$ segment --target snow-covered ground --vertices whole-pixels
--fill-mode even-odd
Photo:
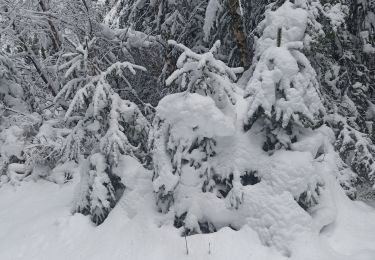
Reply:
[[[103,224],[97,227],[92,224],[89,217],[71,213],[79,174],[75,174],[74,180],[63,185],[40,179],[36,182],[31,179],[21,182],[16,185],[4,184],[0,187],[0,260],[24,259],[28,260],[83,259],[141,259],[163,260],[187,259],[286,260],[375,260],[375,208],[362,202],[354,202],[349,200],[334,179],[334,165],[330,165],[334,153],[330,153],[325,127],[312,132],[307,132],[303,142],[294,143],[293,151],[276,152],[270,157],[261,148],[261,140],[255,132],[247,133],[242,132],[242,124],[247,105],[239,94],[234,118],[235,134],[218,138],[216,163],[219,174],[225,175],[234,164],[239,170],[254,169],[258,170],[262,180],[259,184],[243,186],[243,203],[236,211],[228,209],[221,199],[217,199],[212,193],[205,193],[199,199],[199,213],[207,215],[209,219],[216,222],[218,228],[234,223],[238,231],[225,226],[214,233],[193,235],[186,238],[180,236],[181,231],[173,227],[174,214],[160,214],[156,206],[152,174],[142,168],[136,160],[129,157],[122,157],[115,173],[120,177],[127,188],[123,196]],[[308,188],[304,186],[315,183],[316,173],[324,178],[326,187],[323,191],[320,204],[309,214],[301,209],[294,200],[297,195]],[[319,158],[312,160],[323,146],[326,155],[323,159]],[[57,181],[59,173],[57,169],[49,179]],[[280,252],[286,248],[283,256]]]
[[[21,182],[17,185],[5,184],[0,187],[0,260],[25,259],[29,260],[82,259],[141,259],[163,260],[187,259],[286,260],[375,260],[375,208],[364,203],[350,201],[336,182],[332,180],[329,150],[324,162],[319,162],[319,158],[312,163],[308,163],[321,145],[324,136],[322,128],[313,135],[305,137],[305,143],[295,143],[294,152],[275,153],[271,158],[262,151],[259,138],[253,132],[250,137],[241,130],[243,116],[246,106],[243,99],[239,98],[236,108],[236,134],[221,138],[218,143],[218,170],[224,174],[234,164],[241,168],[258,169],[262,177],[261,183],[244,187],[244,202],[236,213],[239,231],[225,227],[214,233],[193,235],[186,238],[180,236],[181,232],[172,226],[174,214],[159,214],[156,205],[151,173],[143,169],[136,160],[129,157],[122,158],[116,172],[127,186],[124,195],[102,225],[95,227],[87,216],[71,213],[79,174],[69,183],[61,185],[45,180],[34,181],[30,180]],[[323,194],[321,204],[311,213],[312,217],[297,206],[291,194],[300,194],[303,182],[313,177],[315,172],[326,177],[327,196]],[[215,201],[206,194],[201,201],[201,212],[210,213],[209,219],[218,221],[225,220],[230,211],[221,207],[216,208],[210,204]],[[285,245],[290,249],[290,259],[283,255],[276,248],[283,249]],[[251,154],[251,161],[242,155]],[[186,254],[186,242],[189,250]]]
[[[128,191],[103,224],[95,228],[88,218],[80,214],[72,215],[70,211],[76,183],[69,183],[62,186],[46,181],[24,182],[19,186],[4,185],[0,190],[0,260],[17,259],[37,260],[48,259],[184,259],[233,259],[276,260],[287,259],[274,249],[262,245],[256,232],[246,225],[237,232],[229,228],[224,228],[215,233],[189,236],[187,240],[189,255],[186,254],[185,239],[179,235],[178,230],[170,226],[163,225],[163,216],[156,212],[152,197],[151,181],[146,172],[132,184],[132,190]],[[343,193],[337,192],[336,196],[337,206],[337,218],[334,224],[326,227],[316,239],[301,239],[295,244],[291,259],[326,259],[375,260],[375,209],[361,202],[350,202]]]

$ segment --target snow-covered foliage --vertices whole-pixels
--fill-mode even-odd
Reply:
[[[38,134],[33,138],[32,143],[28,145],[25,149],[25,153],[27,158],[27,164],[34,166],[37,165],[45,165],[53,168],[57,163],[59,161],[62,154],[61,152],[64,139],[71,131],[68,129],[64,129],[60,124],[59,120],[50,120],[45,122],[40,126]]]
[[[27,156],[25,156],[24,149],[30,141],[30,137],[35,135],[41,119],[35,114],[31,115],[24,96],[24,92],[19,82],[19,73],[16,69],[13,62],[6,53],[1,52],[0,55],[0,184],[8,182],[17,183],[29,175],[31,169],[24,164]]]
[[[191,93],[197,93],[210,96],[215,102],[220,109],[224,109],[229,101],[234,105],[236,101],[234,95],[234,86],[233,82],[237,79],[236,74],[243,72],[243,68],[230,68],[223,63],[222,61],[215,59],[214,55],[217,54],[218,50],[220,47],[220,41],[217,41],[207,53],[201,54],[195,53],[185,46],[174,41],[169,41],[169,44],[174,45],[182,50],[183,52],[177,61],[177,70],[172,73],[170,77],[166,80],[166,84],[169,85],[178,79],[179,90]]]
[[[286,255],[290,255],[291,245],[302,234],[318,231],[322,226],[314,224],[312,213],[319,215],[317,207],[323,207],[323,201],[328,199],[327,183],[336,173],[335,157],[331,154],[328,159],[321,161],[325,153],[334,153],[332,144],[334,140],[333,133],[325,127],[316,130],[306,129],[298,133],[298,140],[290,146],[293,151],[280,150],[270,156],[262,151],[261,140],[253,143],[248,139],[257,138],[252,130],[247,133],[243,132],[243,121],[247,115],[246,101],[241,97],[242,91],[227,77],[215,84],[211,82],[213,71],[209,64],[221,64],[205,58],[212,53],[197,55],[186,48],[179,59],[178,68],[166,82],[172,82],[178,79],[185,92],[167,96],[160,101],[156,111],[151,138],[151,144],[154,167],[153,187],[155,192],[158,207],[175,226],[182,229],[182,234],[188,234],[214,232],[223,227],[228,226],[238,229],[247,224],[257,231],[263,244],[275,247]],[[232,88],[230,93],[223,91],[226,102],[216,102],[215,95],[209,94],[227,86]],[[229,70],[226,66],[222,66],[227,69],[216,69],[216,75]],[[333,217],[328,214],[326,221],[330,223]],[[202,91],[202,85],[204,90],[212,88],[211,92]],[[334,211],[330,205],[325,205],[328,209]],[[202,70],[201,63],[206,65]],[[330,170],[321,171],[325,167]]]
[[[82,198],[77,197],[77,201],[87,201],[86,197],[93,197],[94,202],[74,207],[74,211],[92,215],[93,221],[97,224],[102,223],[116,202],[110,195],[124,188],[118,178],[112,178],[112,168],[117,165],[119,156],[125,154],[138,158],[143,163],[149,163],[149,157],[147,153],[147,144],[149,124],[138,107],[131,99],[146,107],[148,107],[138,97],[129,80],[137,71],[147,71],[144,67],[133,64],[134,60],[128,49],[148,47],[149,43],[144,34],[130,29],[113,29],[104,24],[99,22],[100,16],[94,11],[97,6],[92,3],[85,12],[91,15],[87,25],[90,33],[83,35],[75,31],[65,31],[63,37],[66,50],[58,62],[58,72],[62,77],[63,85],[54,99],[55,103],[64,107],[68,101],[68,105],[64,117],[67,132],[60,147],[58,164],[73,161],[79,163],[87,158],[97,158],[92,154],[99,154],[105,158],[105,170],[94,165],[91,170],[95,170],[99,177],[92,177],[89,170],[83,170],[85,177],[81,176],[80,186],[83,191],[89,189],[90,195],[85,191],[80,193]],[[102,200],[102,187],[108,190],[110,204],[95,202]],[[101,180],[98,185],[92,178]]]
[[[96,76],[94,76],[77,91],[65,115],[65,119],[68,120],[74,111],[83,113],[82,122],[79,128],[87,128],[86,132],[90,132],[95,135],[95,132],[103,128],[104,135],[99,138],[101,151],[116,164],[119,153],[123,153],[132,154],[136,147],[132,146],[123,132],[125,127],[129,128],[132,127],[132,135],[144,136],[144,131],[148,131],[148,124],[146,119],[142,115],[137,106],[133,103],[129,101],[121,99],[119,95],[114,91],[109,82],[111,74],[115,73],[121,77],[124,69],[128,69],[134,74],[136,69],[142,69],[144,68],[127,62],[122,63],[118,62],[113,64],[105,71]],[[71,85],[67,84],[58,95],[57,99],[68,92]],[[77,158],[68,158],[72,160]]]
[[[221,50],[223,59],[228,60],[228,64],[233,64],[246,59],[249,64],[251,47],[246,45],[246,33],[243,24],[243,19],[236,9],[241,9],[242,5],[239,0],[195,0],[187,1],[183,0],[165,1],[144,0],[140,1],[132,0],[130,1],[118,0],[113,5],[105,20],[110,26],[122,28],[130,27],[140,31],[144,32],[148,35],[157,35],[158,46],[151,51],[150,49],[144,51],[151,56],[158,48],[160,61],[152,67],[147,67],[147,63],[136,62],[143,65],[159,79],[153,83],[158,90],[164,91],[165,81],[168,77],[175,69],[175,62],[179,55],[175,48],[167,44],[167,40],[173,40],[186,46],[197,52],[207,52],[208,48],[218,39],[222,41],[222,46]]]
[[[215,138],[221,136],[225,136],[233,134],[234,128],[232,120],[217,108],[213,100],[208,97],[197,94],[181,93],[168,96],[161,101],[157,109],[156,117],[153,124],[154,128],[152,134],[153,161],[155,170],[154,183],[154,188],[157,193],[158,199],[158,205],[163,212],[167,212],[173,203],[181,203],[181,199],[185,197],[190,193],[194,193],[189,187],[199,193],[213,190],[212,179],[215,171],[215,167],[211,162],[211,157],[215,156]],[[193,231],[198,232],[195,227],[187,227]],[[183,209],[180,214],[184,214],[189,209]],[[196,225],[199,223],[190,223]]]
[[[237,93],[236,116],[230,116],[223,113],[210,98],[194,93],[180,93],[165,97],[158,105],[152,133],[152,148],[155,172],[153,182],[158,207],[166,216],[167,223],[172,223],[185,234],[214,232],[226,226],[240,230],[244,225],[248,225],[258,232],[262,243],[275,247],[286,255],[290,254],[291,246],[299,235],[318,231],[322,226],[315,224],[313,213],[320,216],[319,207],[334,212],[332,205],[328,204],[330,199],[327,185],[336,175],[336,159],[332,144],[334,137],[329,128],[325,127],[305,132],[300,141],[293,144],[293,151],[277,151],[271,156],[262,151],[259,136],[243,132],[242,124],[246,111],[246,102]],[[334,219],[330,214],[325,217],[328,225]]]
[[[106,162],[106,157],[99,153],[91,155],[85,162],[81,164],[80,173],[81,171],[81,179],[76,192],[76,198],[74,202],[73,211],[82,213],[86,215],[90,215],[93,222],[98,225],[102,223],[118,200],[125,187],[118,180],[114,181],[113,179],[118,179],[119,177],[111,175],[110,167]],[[113,187],[115,182],[120,187]]]
[[[0,176],[1,178],[0,183],[9,181],[14,184],[15,184],[29,175],[32,170],[32,166],[27,164],[28,158],[26,151],[27,147],[30,145],[32,137],[36,135],[40,124],[40,118],[36,115],[24,115],[16,114],[1,118],[4,120],[0,124]]]
[[[346,176],[341,183],[351,197],[358,197],[363,190],[369,191],[370,184],[365,189],[359,180],[366,174],[366,170],[361,170],[357,167],[352,167],[353,161],[359,162],[360,158],[372,158],[371,149],[361,149],[363,154],[351,162],[351,155],[357,141],[368,147],[373,146],[373,122],[372,115],[371,80],[372,76],[370,72],[373,65],[367,54],[363,52],[364,43],[360,36],[365,27],[365,17],[374,5],[366,1],[332,1],[328,2],[318,1],[314,5],[316,10],[310,13],[310,22],[307,30],[309,35],[308,39],[309,45],[307,56],[317,73],[320,80],[322,99],[328,115],[329,126],[333,129],[338,140],[336,147],[339,155],[338,164],[341,168],[340,177]],[[344,139],[353,144],[341,149]],[[345,149],[352,150],[343,153]]]
[[[331,123],[334,124],[337,131],[337,138],[335,146],[341,158],[345,164],[343,170],[348,166],[352,172],[343,184],[344,188],[346,188],[348,193],[351,197],[365,200],[373,198],[375,193],[374,187],[375,181],[375,159],[374,157],[375,147],[368,136],[345,123],[345,118],[337,116],[329,118]]]
[[[374,239],[373,211],[362,202],[352,202],[345,196],[371,204],[375,198],[375,148],[374,47],[375,5],[373,0],[254,0],[248,1],[233,0],[2,0],[0,6],[0,207],[1,224],[0,259],[46,258],[171,259],[191,258],[198,259],[339,259],[374,259],[373,243]]]
[[[223,186],[224,197],[229,191],[229,187],[225,187],[225,183],[230,181],[228,176],[217,175],[216,165],[212,163],[212,159],[216,154],[216,138],[233,135],[235,129],[233,125],[236,119],[233,105],[236,103],[234,79],[236,80],[235,73],[242,72],[241,68],[230,68],[220,61],[215,59],[214,55],[220,46],[220,42],[216,43],[209,52],[202,54],[195,53],[183,45],[169,42],[184,50],[177,62],[177,69],[167,80],[167,84],[178,81],[179,89],[185,92],[168,96],[159,102],[153,125],[153,129],[151,137],[151,145],[154,167],[154,189],[157,194],[157,203],[161,211],[167,213],[174,204],[175,226],[185,226],[185,233],[209,232],[215,229],[209,221],[196,216],[195,207],[200,207],[200,202],[193,203],[195,194],[217,192],[217,186]]]
[[[265,20],[261,24],[263,32],[256,44],[256,57],[253,76],[247,85],[245,95],[249,102],[248,113],[245,123],[245,129],[250,129],[257,121],[265,130],[267,139],[264,146],[266,151],[283,147],[290,148],[291,143],[295,141],[300,128],[313,128],[318,125],[324,112],[324,108],[319,95],[319,85],[316,74],[309,61],[303,53],[303,42],[308,19],[307,11],[288,1],[275,11],[267,11]]]
[[[74,112],[79,118],[77,125],[67,138],[64,146],[65,160],[78,160],[83,151],[91,154],[96,151],[101,153],[100,157],[92,155],[88,158],[95,169],[85,170],[83,174],[89,175],[85,177],[81,176],[81,181],[79,185],[85,190],[80,194],[81,198],[78,197],[79,205],[73,209],[84,214],[90,214],[94,223],[101,224],[113,207],[116,201],[113,197],[113,193],[124,188],[117,178],[111,178],[111,167],[117,165],[120,154],[125,154],[133,156],[138,156],[140,160],[146,161],[146,156],[145,152],[149,126],[147,121],[143,116],[136,104],[130,101],[122,99],[114,90],[110,84],[110,76],[114,75],[122,76],[124,68],[134,73],[136,68],[142,70],[144,68],[127,62],[118,62],[113,64],[104,71],[95,76],[91,76],[78,90],[75,94],[65,115],[65,119],[68,120]],[[59,94],[57,98],[71,91],[68,83]],[[96,159],[101,163],[97,165],[93,164]],[[92,201],[89,204],[87,197],[90,197]],[[103,200],[106,193],[109,197]],[[91,195],[86,195],[89,189]],[[130,140],[126,137],[129,132]]]
[[[8,114],[12,112],[15,113],[19,112],[24,113],[28,113],[28,108],[25,102],[24,97],[24,91],[19,83],[19,73],[16,69],[13,62],[11,60],[9,56],[4,53],[0,51],[0,115],[6,116]]]

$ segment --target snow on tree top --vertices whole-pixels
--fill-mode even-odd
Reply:
[[[294,4],[288,1],[275,11],[270,11],[270,10],[266,12],[266,19],[262,22],[261,27],[263,31],[262,38],[261,36],[262,41],[257,41],[257,49],[261,48],[264,50],[271,46],[275,46],[279,29],[282,28],[282,44],[290,42],[303,41],[308,21],[308,15],[307,11],[301,8],[295,8]]]
[[[221,110],[217,108],[213,100],[208,97],[193,93],[191,94],[180,93],[167,96],[161,100],[157,108],[157,114],[160,118],[168,121],[167,123],[172,126],[171,131],[173,131],[173,136],[179,136],[182,138],[186,138],[192,130],[198,135],[207,137],[220,136],[229,136],[233,134],[235,130],[235,128],[233,120],[225,115]]]

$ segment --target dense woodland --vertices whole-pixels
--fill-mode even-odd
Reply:
[[[64,185],[79,178],[71,212],[88,215],[95,225],[101,225],[121,198],[126,195],[128,184],[120,172],[128,156],[142,164],[152,179],[155,205],[183,235],[214,232],[226,225],[238,231],[246,219],[267,245],[274,246],[285,255],[290,254],[282,224],[268,233],[263,230],[269,224],[253,220],[253,212],[264,212],[287,223],[299,222],[298,232],[307,228],[307,218],[330,189],[326,176],[332,176],[352,200],[375,200],[375,1],[370,0],[70,0],[0,0],[0,188],[5,185],[19,185],[23,182],[45,180]],[[277,209],[261,207],[261,202],[285,206]],[[212,215],[209,211],[220,212],[220,218]]]

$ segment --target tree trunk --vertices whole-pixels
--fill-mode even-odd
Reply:
[[[241,66],[245,67],[246,69],[249,65],[249,52],[247,44],[247,38],[241,14],[240,13],[241,8],[240,4],[240,0],[229,0],[229,11],[231,18],[231,27],[234,34],[236,40],[237,46],[240,52],[240,58]]]

